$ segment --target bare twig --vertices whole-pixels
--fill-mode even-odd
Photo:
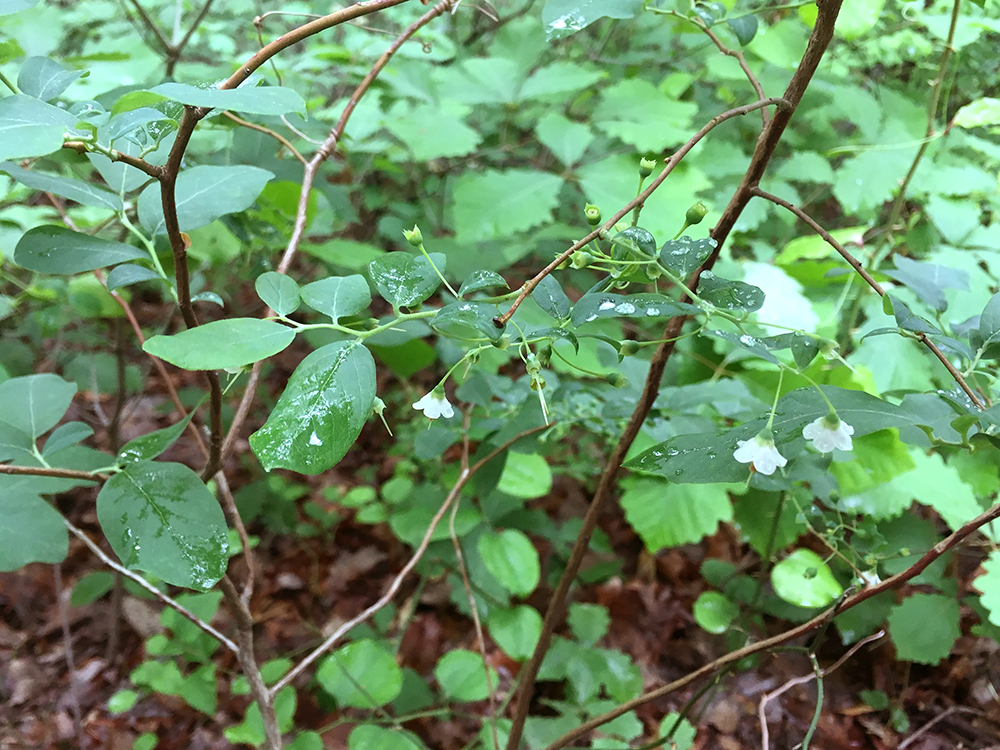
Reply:
[[[750,68],[742,51],[728,48],[703,20],[696,17],[690,18],[682,16],[678,13],[673,14],[689,21],[700,28],[711,40],[722,54],[732,57],[736,60],[743,71],[759,99],[764,99],[765,95],[759,80]],[[761,109],[762,126],[766,128],[769,118],[769,112],[765,109]]]
[[[63,652],[68,674],[70,702],[78,747],[83,748],[85,744],[82,722],[82,715],[79,698],[79,689],[78,678],[74,661],[72,639],[68,609],[61,573],[61,564],[56,562],[53,566],[54,585],[61,626],[63,642]]]
[[[222,505],[228,513],[236,530],[240,540],[247,569],[247,577],[240,595],[240,600],[244,606],[248,607],[253,591],[256,574],[256,567],[247,531],[224,473],[221,469],[215,476],[215,481],[223,501]]]
[[[64,523],[69,531],[82,541],[102,562],[113,570],[128,578],[153,595],[204,631],[218,640],[232,652],[237,655],[239,650],[236,644],[209,624],[205,622],[178,602],[152,585],[141,576],[129,570],[109,557],[80,529],[63,517]]]
[[[41,476],[89,481],[104,481],[108,480],[108,475],[80,470],[52,467],[40,467],[0,464],[0,474],[27,476]]]
[[[953,705],[933,718],[913,733],[905,740],[899,744],[898,750],[904,750],[912,744],[916,740],[940,722],[952,714],[957,713],[962,713],[981,714],[981,712],[973,708]]]
[[[222,114],[239,125],[265,134],[277,140],[290,151],[297,160],[304,165],[307,164],[306,160],[294,146],[285,137],[273,130],[264,126],[245,120],[230,112],[227,111]]]
[[[372,605],[340,626],[270,689],[272,696],[293,680],[313,662],[332,647],[348,632],[386,606],[396,594],[405,579],[418,563],[429,545],[434,532],[450,506],[456,499],[467,482],[488,462],[521,439],[546,429],[550,425],[539,425],[516,435],[490,452],[466,470],[461,472],[450,492],[432,518],[424,535],[410,559],[392,581],[383,595]]]
[[[136,168],[143,172],[149,176],[159,179],[161,168],[151,164],[143,159],[129,155],[119,151],[112,149],[109,158],[114,162],[120,162]],[[89,144],[79,141],[67,141],[63,143],[62,147],[74,150],[81,154],[90,152]]]

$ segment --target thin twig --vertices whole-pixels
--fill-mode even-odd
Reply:
[[[27,476],[41,476],[89,481],[106,481],[109,477],[105,474],[65,468],[0,464],[0,474]]]
[[[307,164],[306,160],[296,148],[285,137],[273,130],[264,126],[243,119],[228,111],[226,111],[222,114],[239,125],[247,128],[267,135],[277,140],[289,150],[298,161],[304,165]]]
[[[905,740],[899,744],[898,750],[904,750],[912,744],[917,739],[931,729],[938,723],[954,713],[964,713],[981,714],[981,712],[973,708],[953,705],[933,718],[912,734]]]
[[[742,51],[732,49],[725,45],[704,21],[697,17],[685,17],[675,11],[674,15],[689,21],[700,28],[711,40],[722,54],[735,58],[759,99],[764,99],[765,95],[759,80],[750,68]],[[761,109],[762,126],[766,128],[769,118],[768,109]]]
[[[151,177],[159,179],[161,172],[161,168],[151,164],[143,159],[112,149],[109,157],[112,162],[120,162],[138,169]],[[81,154],[90,152],[95,153],[99,152],[92,152],[88,144],[81,141],[67,141],[63,143],[62,147],[74,150]],[[108,154],[100,154],[108,157]]]
[[[461,472],[450,492],[432,518],[424,535],[410,559],[392,581],[383,595],[372,605],[340,626],[270,689],[270,694],[274,695],[289,683],[313,662],[332,647],[349,631],[366,620],[387,605],[398,591],[404,580],[415,567],[425,552],[438,525],[467,482],[487,463],[521,439],[549,428],[549,425],[538,425],[513,437],[487,454],[467,470]]]
[[[152,18],[137,0],[129,0],[135,8],[147,29],[153,33],[159,43],[163,48],[164,52],[169,51],[171,46],[169,41]]]
[[[218,640],[232,652],[238,655],[239,650],[236,644],[209,624],[204,621],[178,602],[149,583],[146,579],[121,565],[113,560],[80,529],[74,525],[67,519],[63,518],[64,523],[69,531],[81,540],[102,562],[113,570],[128,578],[153,595],[204,631]]]
[[[83,748],[85,744],[82,722],[82,715],[79,697],[79,689],[78,678],[75,663],[68,609],[61,573],[61,564],[56,562],[53,566],[54,585],[61,626],[63,642],[63,652],[68,674],[70,703],[78,747]]]
[[[247,566],[247,576],[240,597],[241,602],[247,608],[253,593],[256,574],[256,567],[247,531],[224,473],[221,469],[214,477],[219,493],[223,500],[222,505],[228,513],[240,539],[244,559]]]

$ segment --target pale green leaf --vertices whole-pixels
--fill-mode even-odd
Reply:
[[[553,209],[557,206],[562,180],[556,175],[525,169],[513,169],[505,171],[485,170],[478,172],[467,172],[456,180],[453,192],[453,211],[455,227],[459,241],[468,242],[505,238],[549,221]]]
[[[273,355],[285,349],[295,337],[295,329],[277,322],[252,318],[234,318],[214,321],[171,335],[159,335],[149,338],[143,345],[143,350],[184,369],[198,370],[234,369],[242,367]]]
[[[719,484],[699,485],[677,485],[657,480],[643,478],[638,480],[627,489],[620,500],[627,520],[643,541],[649,551],[655,554],[658,550],[700,541],[703,537],[715,533],[719,523],[732,520],[733,515],[732,506],[724,486]]]

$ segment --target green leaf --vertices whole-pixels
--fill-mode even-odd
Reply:
[[[54,374],[44,373],[8,379],[0,384],[0,421],[35,440],[56,425],[68,409],[77,389],[75,384],[66,381]]]
[[[482,270],[478,270],[472,272],[463,282],[459,290],[459,298],[469,294],[486,289],[501,287],[510,288],[504,278],[494,271]]]
[[[77,582],[73,588],[70,600],[71,606],[80,607],[88,605],[96,601],[110,591],[114,584],[114,575],[104,570],[83,575]]]
[[[142,146],[146,145],[142,136],[135,133],[141,128],[143,133],[158,142],[178,127],[178,122],[167,114],[151,107],[142,107],[117,114],[110,119],[103,134],[110,143],[122,137]],[[155,129],[148,127],[150,123],[161,122],[166,124]]]
[[[252,702],[247,709],[244,720],[241,724],[224,729],[224,737],[231,742],[259,746],[265,742],[266,737],[259,706],[256,702]],[[287,686],[279,692],[274,701],[275,712],[280,732],[286,732],[291,729],[297,704],[297,694],[294,686]]]
[[[1000,550],[993,550],[981,566],[985,574],[976,577],[974,581],[974,587],[981,592],[980,601],[989,613],[989,621],[1000,628]]]
[[[0,572],[14,571],[32,562],[58,563],[65,559],[68,551],[68,534],[61,515],[48,503],[30,491],[3,487],[0,491]]]
[[[151,460],[161,454],[173,444],[188,425],[198,407],[189,412],[183,419],[168,427],[145,434],[130,441],[119,450],[118,459],[122,462],[134,462]]]
[[[63,424],[54,429],[46,441],[42,452],[43,456],[50,455],[62,449],[78,443],[94,434],[94,430],[88,425],[82,422],[75,421]]]
[[[492,319],[499,313],[496,306],[488,303],[468,302],[457,302],[442,307],[429,324],[436,330],[449,337],[467,341],[480,341],[484,338],[490,341],[497,341],[503,335],[503,329],[496,326]]]
[[[672,733],[672,740],[664,745],[671,747],[671,750],[691,750],[694,746],[697,730],[688,720],[676,712],[671,712],[664,717],[660,725],[660,736],[666,738]]]
[[[6,15],[16,13],[26,9],[34,7],[38,2],[38,0],[0,0],[0,15]]]
[[[537,587],[540,576],[540,566],[538,552],[525,534],[517,529],[509,529],[496,533],[485,533],[479,537],[477,548],[486,568],[503,587],[519,596],[527,596]]]
[[[157,272],[142,265],[125,263],[118,265],[108,273],[105,284],[108,292],[127,286],[151,280],[166,281]]]
[[[426,750],[425,745],[411,732],[404,730],[395,730],[372,724],[360,724],[355,726],[348,738],[348,750]]]
[[[608,76],[608,72],[582,65],[580,61],[557,61],[536,70],[531,74],[521,87],[519,94],[520,100],[549,97],[564,94],[574,94],[589,89]]]
[[[686,235],[679,238],[665,242],[660,251],[660,260],[666,268],[685,281],[711,254],[718,244],[713,238],[709,237],[696,240]]]
[[[697,623],[705,630],[710,633],[717,634],[725,633],[739,614],[739,607],[722,593],[714,591],[706,591],[701,594],[695,602],[693,609],[693,615]]]
[[[402,687],[403,675],[393,656],[382,644],[370,639],[362,639],[350,643],[331,653],[323,662],[317,671],[316,678],[322,688],[333,697],[340,707],[377,708],[390,702],[398,696]]]
[[[284,350],[295,337],[295,329],[277,322],[253,318],[230,318],[211,322],[171,335],[157,335],[150,338],[143,344],[143,350],[183,369],[195,370],[237,369],[266,358]]]
[[[64,110],[29,96],[15,95],[0,99],[0,159],[17,159],[41,156],[57,151],[62,147],[64,134],[73,127],[74,117]]]
[[[18,75],[17,83],[21,93],[44,101],[48,101],[57,97],[76,80],[82,75],[84,71],[71,71],[66,69],[58,63],[46,57],[35,56],[29,58],[24,62]]]
[[[574,326],[579,326],[600,319],[621,317],[643,319],[657,319],[697,313],[701,310],[694,305],[678,302],[663,295],[651,293],[624,295],[609,293],[585,294],[574,306],[571,319]]]
[[[947,657],[960,634],[960,609],[958,601],[953,597],[934,594],[915,593],[906,598],[900,604],[893,607],[888,617],[888,623],[891,637],[896,649],[898,658],[923,664],[934,665]]]
[[[574,602],[569,606],[567,621],[574,636],[584,645],[591,646],[595,644],[607,634],[610,621],[610,616],[606,607],[600,605],[579,603]]]
[[[512,608],[490,606],[487,617],[487,624],[491,637],[506,654],[517,661],[524,661],[531,657],[539,639],[543,620],[537,610],[527,605],[518,605]]]
[[[700,541],[703,537],[715,533],[719,523],[731,521],[733,516],[732,505],[726,492],[725,486],[720,484],[703,486],[669,484],[659,480],[643,478],[638,480],[626,490],[621,499],[621,504],[627,520],[643,541],[650,552],[655,554],[659,550]]]
[[[593,125],[610,137],[614,137],[642,152],[660,152],[680,145],[686,141],[692,131],[693,119],[699,108],[694,102],[679,101],[663,92],[644,78],[626,78],[603,91],[600,103],[593,113]]]
[[[434,675],[446,698],[457,701],[468,702],[484,700],[489,696],[489,687],[487,683],[484,663],[481,655],[464,649],[455,649],[443,655],[434,668]],[[494,669],[490,668],[491,676],[490,684],[493,690],[498,690],[498,677]]]
[[[32,189],[51,193],[88,206],[100,208],[108,208],[114,211],[121,211],[122,202],[119,196],[94,184],[70,178],[25,170],[10,162],[0,162],[0,171],[5,172],[18,182]]]
[[[456,180],[452,193],[454,197],[453,208],[454,224],[458,240],[464,243],[505,238],[549,221],[553,209],[557,206],[563,181],[558,175],[526,169],[512,169],[507,171],[485,170],[465,173]]]
[[[542,310],[555,319],[561,321],[569,317],[571,304],[568,298],[557,280],[551,274],[542,278],[530,295]]]
[[[969,272],[914,260],[896,254],[893,258],[896,268],[884,271],[889,277],[907,285],[923,302],[942,312],[947,309],[947,301],[944,289],[954,289],[969,291]]]
[[[331,277],[313,282],[302,287],[299,291],[300,297],[305,304],[317,311],[331,317],[333,323],[337,324],[340,318],[350,316],[360,312],[370,306],[371,298],[368,283],[361,274],[344,277]]]
[[[595,21],[605,17],[620,19],[632,18],[639,13],[643,5],[643,0],[547,0],[542,12],[542,19],[548,39],[560,39],[581,30]]]
[[[413,161],[424,162],[434,159],[464,156],[473,152],[480,142],[482,135],[463,121],[472,112],[472,108],[448,98],[432,104],[424,103],[413,105],[401,101],[387,112],[386,128],[408,148]]]
[[[267,182],[274,177],[274,173],[256,167],[243,165],[227,166],[199,165],[181,172],[177,179],[175,189],[177,215],[180,231],[186,231],[205,226],[221,216],[242,211],[254,204]],[[143,227],[154,234],[165,234],[167,230],[163,214],[159,183],[153,183],[143,190],[138,199],[138,216]]]
[[[422,256],[414,256],[404,252],[393,252],[373,259],[368,266],[370,276],[376,288],[385,300],[395,308],[412,307],[427,299],[436,291],[441,282],[434,266],[443,274],[446,267],[446,257],[439,253],[429,254],[435,266]]]
[[[255,282],[255,288],[260,299],[277,314],[281,316],[287,316],[298,308],[300,301],[299,288],[297,283],[292,278],[285,274],[269,271],[258,276]]]
[[[809,549],[798,549],[774,566],[771,573],[771,580],[776,594],[785,601],[800,607],[811,608],[818,608],[826,606],[837,600],[845,592],[828,566],[819,555]]]
[[[317,474],[330,468],[342,459],[356,439],[371,413],[375,397],[375,368],[373,358],[366,348],[353,342],[337,342],[323,347],[311,353],[300,363],[263,427],[250,437],[250,445],[266,470],[285,468],[305,474]]]
[[[988,97],[982,97],[960,108],[953,119],[953,124],[963,128],[974,128],[1000,124],[1000,99]]]
[[[119,263],[148,257],[146,252],[131,245],[75,232],[61,226],[43,225],[34,228],[25,233],[18,242],[13,255],[14,262],[26,269],[43,273],[72,275]]]
[[[282,87],[245,87],[234,89],[201,88],[174,82],[168,82],[156,86],[150,91],[186,105],[200,107],[215,108],[252,114],[277,116],[294,112],[305,114],[305,102],[295,90]]]
[[[754,15],[746,15],[725,20],[736,36],[741,46],[745,46],[751,42],[757,33],[758,27],[758,18]]]
[[[741,281],[726,280],[716,276],[710,271],[706,271],[701,274],[697,291],[702,298],[722,310],[752,312],[760,309],[764,303],[765,296],[762,290],[757,287]]]
[[[540,119],[535,126],[535,131],[540,142],[545,145],[564,166],[572,166],[579,162],[589,147],[595,141],[595,136],[588,125],[569,120],[561,114],[556,112],[549,112]]]
[[[116,554],[126,567],[146,571],[171,584],[205,591],[215,585],[225,572],[228,561],[227,526],[221,507],[197,474],[182,464],[141,461],[126,466],[106,482],[97,499],[97,514],[104,533]]]
[[[511,496],[526,499],[531,499],[545,496],[551,491],[553,480],[552,471],[545,459],[537,454],[527,454],[509,451],[497,487],[501,491]]]
[[[656,257],[657,251],[655,238],[648,230],[637,226],[627,228],[614,236],[611,241],[614,248],[614,257],[617,259],[626,258],[630,252],[633,257],[644,260]]]

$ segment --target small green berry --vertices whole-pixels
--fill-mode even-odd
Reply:
[[[637,353],[640,348],[639,343],[633,340],[623,340],[619,346],[619,354],[623,357],[631,356]]]
[[[596,226],[601,223],[601,211],[599,207],[595,205],[587,203],[585,206],[584,213],[588,223],[591,227]]]
[[[614,387],[621,388],[628,385],[628,381],[626,377],[620,373],[616,372],[612,372],[606,376],[605,380]]]
[[[709,209],[700,201],[698,201],[687,210],[685,218],[685,223],[687,226],[691,226],[699,224],[707,214]]]
[[[644,179],[649,176],[650,176],[657,163],[655,159],[644,157],[640,160],[639,171],[640,177]]]
[[[575,251],[570,258],[570,264],[572,268],[577,269],[587,268],[594,259],[594,256],[585,251]]]
[[[418,226],[415,225],[412,230],[403,230],[403,234],[408,243],[415,247],[420,247],[423,243],[422,234]]]

